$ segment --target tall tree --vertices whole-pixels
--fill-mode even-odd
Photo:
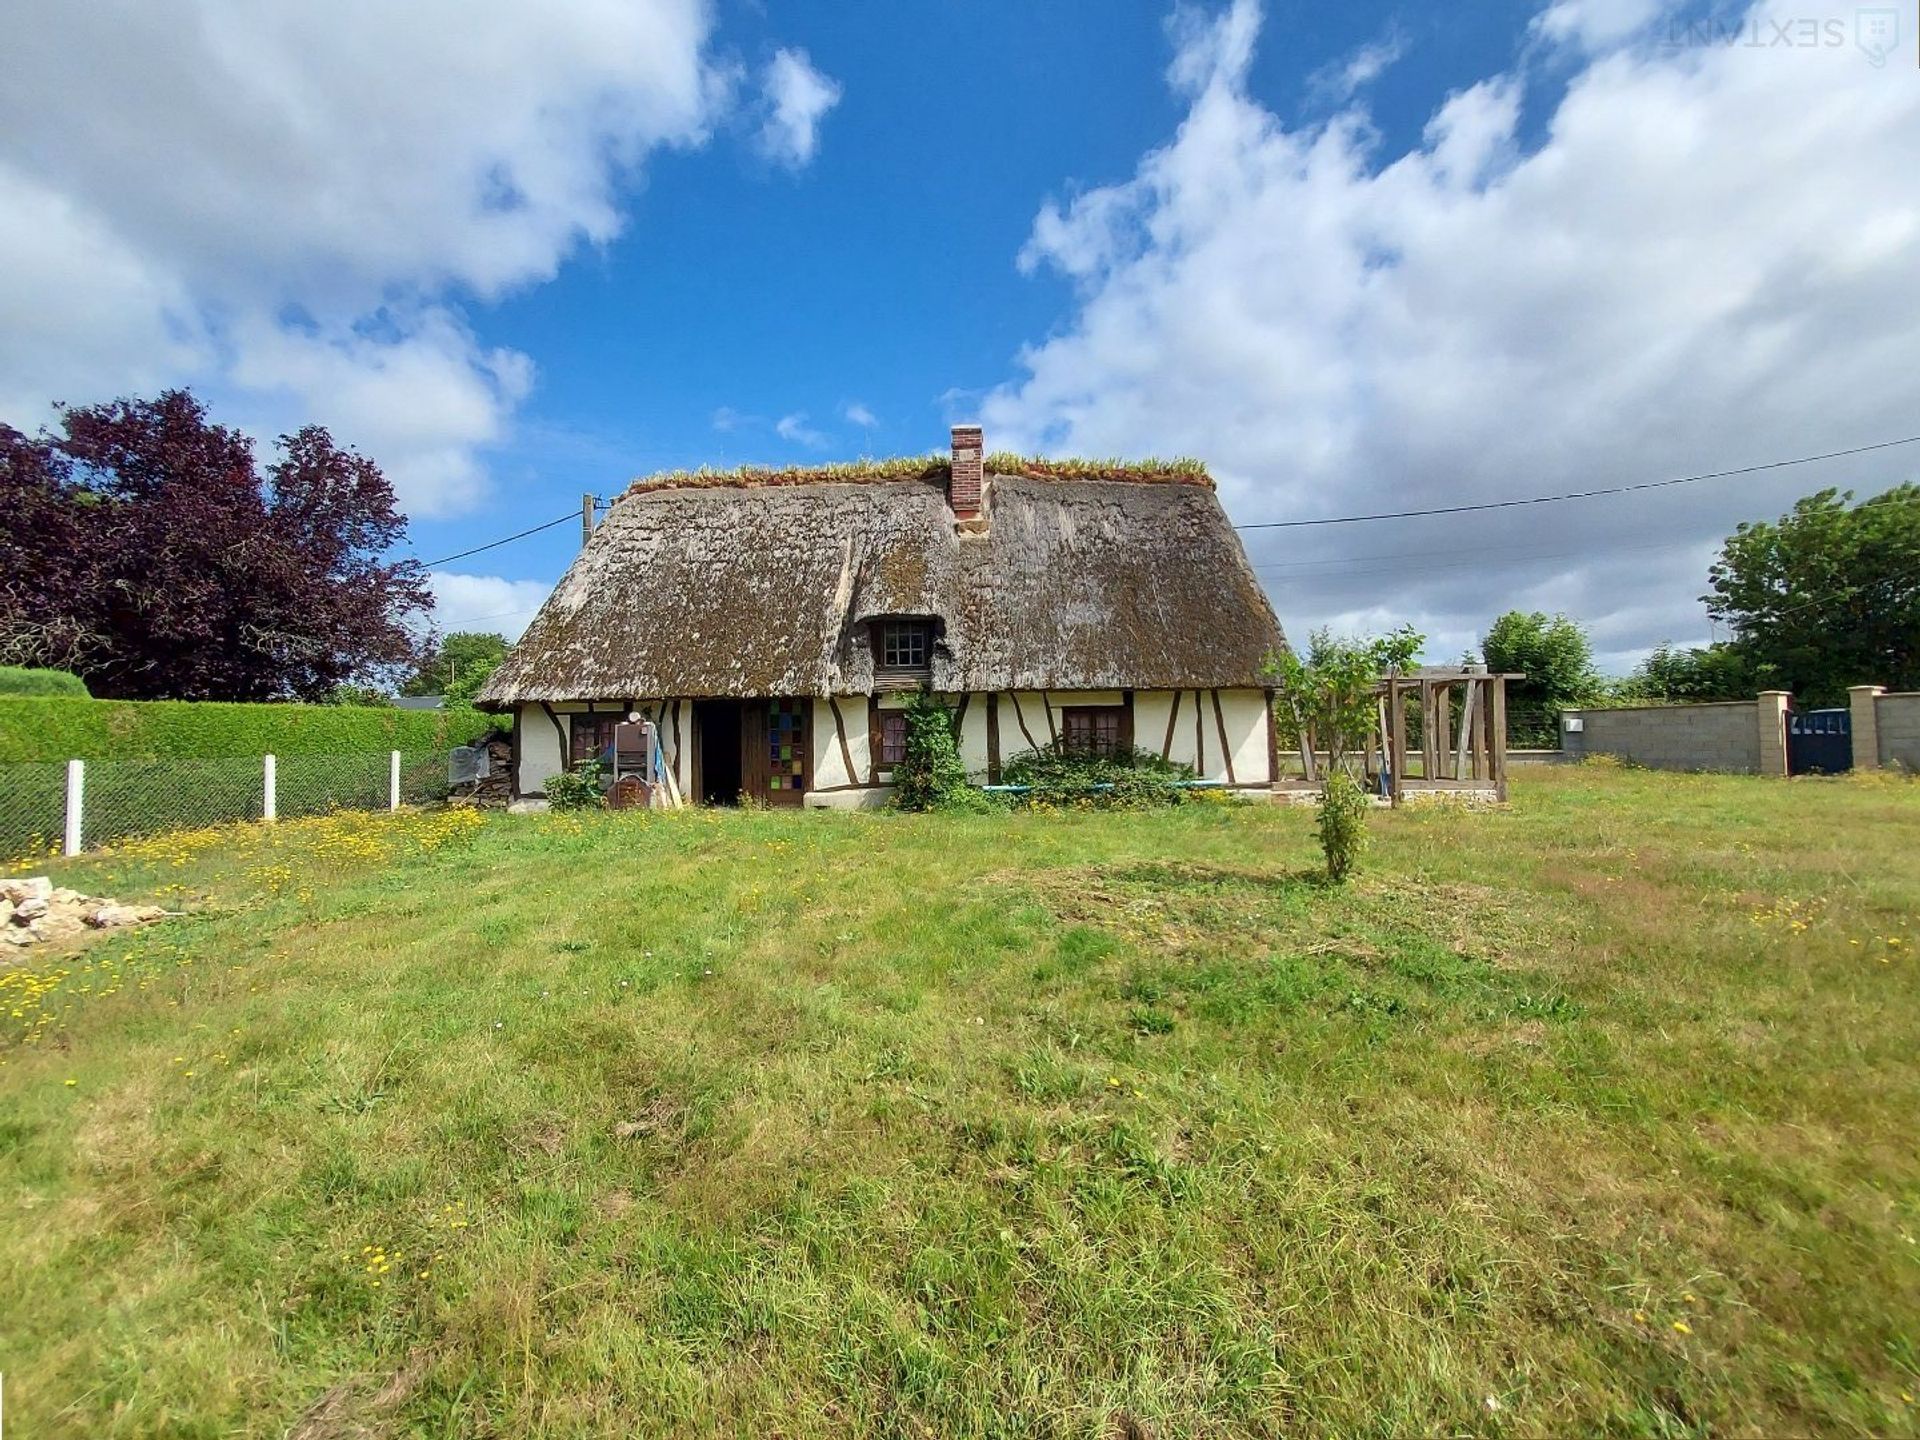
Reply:
[[[1826,489],[1804,498],[1777,521],[1740,524],[1709,571],[1710,594],[1704,597],[1710,614],[1732,627],[1730,647],[1747,661],[1758,687],[1791,690],[1800,701],[1816,704],[1840,704],[1851,684],[1883,684],[1896,689],[1920,689],[1920,487],[1908,482],[1855,506],[1851,492]]]
[[[1665,642],[1650,653],[1637,669],[1613,688],[1614,697],[1623,701],[1654,700],[1697,702],[1751,699],[1758,688],[1746,655],[1724,642],[1704,648],[1679,649]]]
[[[402,688],[402,695],[449,695],[464,690],[462,697],[470,699],[484,680],[504,659],[509,647],[504,635],[488,632],[456,631],[443,636],[432,654]]]
[[[1524,678],[1509,686],[1510,730],[1530,740],[1536,730],[1548,738],[1538,742],[1551,744],[1557,731],[1556,711],[1594,698],[1602,687],[1593,662],[1591,643],[1584,628],[1566,616],[1515,610],[1499,616],[1482,639],[1482,654],[1491,671],[1522,674]]]
[[[59,430],[32,437],[0,425],[0,504],[15,521],[0,534],[0,661],[55,666],[82,675],[94,695],[119,698],[316,699],[355,676],[395,675],[418,660],[417,619],[432,608],[424,570],[416,561],[381,558],[406,532],[390,486],[377,466],[312,425],[278,441],[275,460],[262,472],[246,435],[210,421],[200,401],[177,389],[157,398],[62,410]]]

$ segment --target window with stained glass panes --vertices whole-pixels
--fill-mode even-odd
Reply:
[[[769,789],[779,798],[797,797],[805,788],[806,757],[803,700],[780,700],[769,703],[767,739],[768,753]]]

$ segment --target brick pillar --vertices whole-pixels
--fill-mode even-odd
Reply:
[[[1760,691],[1757,703],[1757,715],[1759,750],[1759,774],[1785,777],[1788,773],[1786,743],[1787,716],[1791,702],[1790,691]]]
[[[1874,769],[1880,766],[1877,701],[1886,689],[1881,686],[1855,686],[1848,690],[1851,716],[1853,763],[1855,769]]]
[[[951,507],[956,519],[970,519],[979,516],[982,496],[984,447],[982,427],[975,425],[956,425],[951,428],[951,464],[948,494]]]

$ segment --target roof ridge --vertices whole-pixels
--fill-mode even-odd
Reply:
[[[745,464],[729,468],[703,467],[662,471],[632,480],[619,498],[668,490],[765,488],[820,484],[869,484],[945,480],[952,466],[949,455],[938,453],[805,465]],[[1185,484],[1213,489],[1213,480],[1202,462],[1187,457],[1142,459],[1021,456],[1013,452],[993,452],[983,462],[986,473],[1042,480]]]

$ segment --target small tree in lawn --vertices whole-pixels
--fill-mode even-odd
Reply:
[[[1343,639],[1324,629],[1314,632],[1305,660],[1290,651],[1269,663],[1276,694],[1277,721],[1290,723],[1298,739],[1308,779],[1315,778],[1321,752],[1327,757],[1321,780],[1319,835],[1330,881],[1345,880],[1365,845],[1365,813],[1370,801],[1360,777],[1353,772],[1351,753],[1363,745],[1376,725],[1378,684],[1383,675],[1408,668],[1425,639],[1409,627],[1403,627],[1382,638]]]

